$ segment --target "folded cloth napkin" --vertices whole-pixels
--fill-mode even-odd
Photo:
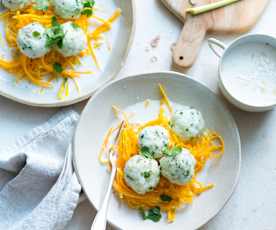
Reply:
[[[5,150],[0,150],[0,168],[10,173],[14,174],[13,178],[6,183],[0,190],[0,229],[10,230],[55,230],[64,229],[71,218],[78,201],[81,188],[73,171],[71,143],[76,124],[79,117],[77,113],[73,111],[62,111],[52,117],[49,121],[33,130],[28,134],[18,139],[14,145]]]

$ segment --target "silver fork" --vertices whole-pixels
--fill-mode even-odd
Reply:
[[[117,169],[116,165],[117,159],[117,152],[116,152],[111,149],[109,153],[109,158],[112,168],[109,184],[102,204],[95,218],[91,227],[91,230],[105,230],[106,228],[107,210],[108,212],[109,203],[111,195],[113,182],[114,181]],[[120,127],[116,136],[115,141],[116,143],[124,125],[124,120],[120,125]]]

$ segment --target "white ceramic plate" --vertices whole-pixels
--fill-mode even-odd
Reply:
[[[15,78],[10,74],[0,68],[0,95],[1,95],[24,104],[35,106],[48,107],[66,106],[83,100],[87,98],[98,88],[116,76],[120,70],[124,63],[131,43],[135,27],[135,14],[134,1],[132,0],[125,1],[115,0],[102,0],[97,2],[98,7],[104,10],[98,14],[106,18],[110,16],[116,8],[122,8],[122,16],[114,24],[111,31],[106,34],[112,48],[112,52],[108,51],[107,46],[103,45],[99,50],[96,50],[98,58],[102,67],[100,71],[95,67],[91,57],[85,57],[83,60],[84,65],[79,68],[84,70],[91,69],[97,73],[90,75],[83,75],[78,81],[81,91],[78,93],[73,83],[70,84],[70,96],[61,101],[57,97],[57,93],[61,83],[61,80],[54,83],[54,88],[44,90],[41,94],[40,88],[26,81],[23,81],[17,84],[15,82]],[[9,51],[4,39],[1,39],[0,54],[9,57]],[[4,29],[3,22],[0,20],[0,35],[4,38]]]
[[[143,221],[137,211],[130,209],[116,199],[114,195],[112,197],[108,217],[110,222],[121,229],[144,230],[156,229],[160,230],[167,229],[195,229],[203,225],[218,213],[226,203],[230,197],[237,183],[240,169],[241,159],[241,153],[239,133],[233,118],[217,96],[206,87],[186,76],[171,72],[160,72],[131,77],[116,81],[106,86],[95,94],[90,100],[84,110],[77,128],[74,143],[74,162],[81,183],[88,198],[94,206],[98,209],[105,193],[109,178],[108,171],[98,161],[98,155],[100,147],[107,130],[115,121],[111,106],[115,104],[121,108],[133,111],[136,109],[138,117],[132,119],[144,120],[138,104],[147,99],[160,100],[160,95],[157,84],[162,83],[166,89],[169,97],[172,102],[180,104],[193,106],[202,112],[206,121],[206,127],[218,131],[223,137],[225,141],[225,153],[221,159],[210,164],[199,177],[202,182],[216,184],[215,188],[203,194],[194,200],[193,204],[187,208],[177,212],[177,217],[174,223],[168,224],[165,219],[157,223],[149,221]],[[154,102],[152,108],[143,113],[147,119],[156,116],[158,109]]]

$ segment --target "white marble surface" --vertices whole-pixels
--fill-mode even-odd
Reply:
[[[276,111],[272,111],[267,113],[255,114],[246,113],[234,108],[227,103],[237,122],[240,131],[242,143],[242,155],[243,161],[240,182],[232,198],[219,215],[208,224],[201,229],[205,230],[276,230],[276,220],[275,216],[276,208],[276,132]],[[137,30],[132,49],[125,67],[121,72],[120,77],[141,72],[165,70],[171,69],[171,59],[170,46],[176,39],[182,26],[160,3],[160,0],[136,0],[137,8]],[[46,109],[32,108],[15,103],[0,97],[0,144],[5,145],[9,144],[17,137],[39,124],[47,120],[58,109]],[[216,92],[217,92],[217,69],[218,61],[208,48],[205,42],[200,54],[194,66],[187,72],[192,76],[203,83]],[[68,230],[89,230],[94,212],[88,201],[84,201],[77,209]],[[276,35],[275,19],[276,1],[272,0],[265,13],[253,31],[254,32]],[[158,47],[154,49],[150,48],[150,40],[159,35],[160,37],[160,43]],[[235,37],[219,37],[225,42],[229,42]],[[73,106],[81,111],[85,102]]]

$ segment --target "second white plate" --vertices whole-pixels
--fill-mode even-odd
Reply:
[[[160,100],[160,95],[157,85],[159,83],[163,84],[171,101],[180,104],[193,106],[201,111],[206,121],[206,127],[215,130],[221,134],[225,141],[225,153],[219,161],[213,162],[210,165],[199,177],[202,182],[215,184],[215,188],[201,195],[195,199],[192,205],[185,209],[178,211],[175,223],[168,224],[165,219],[157,223],[149,221],[143,221],[136,210],[130,209],[114,196],[112,197],[108,216],[109,221],[121,229],[144,230],[150,230],[154,229],[163,230],[168,229],[175,230],[184,229],[189,230],[198,228],[215,216],[223,207],[233,192],[238,180],[240,170],[241,158],[241,151],[239,134],[235,123],[231,115],[219,99],[217,95],[201,84],[183,75],[171,72],[159,72],[157,73],[147,74],[131,77],[116,81],[106,86],[98,92],[91,98],[83,112],[78,126],[76,132],[74,142],[74,162],[76,170],[83,188],[88,198],[94,206],[98,209],[105,193],[109,178],[109,174],[105,168],[98,161],[98,153],[104,136],[108,129],[115,121],[111,106],[116,105],[125,110],[132,109],[134,104],[141,103],[147,99],[156,100]],[[157,107],[147,110],[144,117],[139,112],[136,117],[142,121],[156,116]]]

